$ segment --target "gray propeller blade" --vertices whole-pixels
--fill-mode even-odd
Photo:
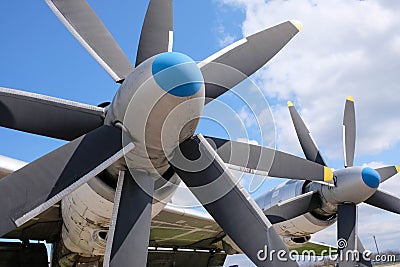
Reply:
[[[389,167],[384,167],[376,169],[376,170],[380,175],[381,179],[381,183],[389,179],[395,175],[399,173],[400,173],[400,167],[398,166],[387,166]]]
[[[176,172],[206,209],[226,233],[251,260],[258,266],[298,266],[295,262],[289,261],[285,262],[277,260],[275,256],[272,261],[264,261],[256,255],[267,246],[269,252],[272,249],[279,251],[288,251],[268,220],[264,215],[261,210],[247,192],[233,176],[211,146],[200,134],[187,140],[181,144],[179,148],[175,150],[175,154],[170,162]]]
[[[365,201],[364,202],[375,207],[381,208],[381,209],[392,212],[398,214],[400,214],[400,198],[380,189],[378,189],[370,198]]]
[[[327,166],[318,148],[311,135],[309,130],[297,111],[292,102],[288,101],[288,105],[291,117],[299,140],[303,151],[307,159],[311,161],[315,162],[324,166]]]
[[[208,141],[215,147],[218,154],[224,162],[230,164],[229,168],[244,172],[253,173],[266,176],[285,178],[304,180],[323,181],[329,182],[333,180],[333,172],[325,166],[292,155],[268,148],[219,138],[211,137],[207,137]]]
[[[366,253],[366,251],[359,237],[358,236],[357,243],[357,249],[359,252],[359,259],[358,265],[361,267],[371,267],[373,266],[370,259],[370,257],[371,255],[364,254]]]
[[[264,213],[272,224],[274,224],[289,220],[304,214],[320,207],[320,200],[317,194],[313,192],[309,192],[304,194],[303,194],[279,203],[264,211]]]
[[[351,254],[350,251],[355,251],[357,247],[358,233],[357,225],[358,215],[358,210],[356,205],[351,203],[347,203],[338,205],[337,235],[339,255],[338,266],[341,267],[354,267],[355,263],[356,257],[348,256]]]
[[[301,30],[302,26],[298,21],[287,21],[238,41],[213,55],[203,61],[199,65],[206,83],[206,104],[221,95],[235,86],[258,70],[263,66],[274,56]]]
[[[139,65],[147,59],[155,55],[166,52],[171,52],[173,43],[173,15],[172,0],[151,0],[149,4],[142,29],[140,40],[137,53],[136,66]]]
[[[110,229],[108,234],[106,252],[103,267],[119,267],[142,266],[146,266],[150,231],[152,204],[154,188],[154,180],[146,173],[131,170],[132,174],[129,171],[120,173],[114,203],[114,209]]]
[[[72,140],[103,125],[105,109],[93,106],[51,97],[27,92],[0,87],[0,126],[22,131],[65,140]]]
[[[343,122],[343,139],[344,151],[345,163],[345,167],[352,167],[354,162],[355,147],[356,139],[356,123],[355,114],[354,99],[349,96],[346,100],[344,115]]]
[[[116,82],[122,82],[134,69],[130,62],[110,33],[85,0],[46,0],[46,2],[51,9],[59,19],[72,34],[90,54],[107,72]]]
[[[2,203],[0,222],[0,237],[36,216],[58,202],[65,196],[102,171],[123,156],[122,133],[119,129],[108,126],[103,126],[59,148],[36,160],[15,172],[0,180],[0,203]],[[130,143],[125,146],[125,150],[129,150],[133,148],[133,144]]]

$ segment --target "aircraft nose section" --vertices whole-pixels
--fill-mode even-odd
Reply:
[[[152,73],[157,84],[165,91],[172,95],[180,97],[187,97],[196,94],[200,89],[204,83],[202,74],[196,63],[189,57],[183,54],[175,52],[168,52],[158,55],[155,59],[152,65]]]
[[[365,184],[371,188],[378,188],[380,183],[381,178],[379,173],[375,170],[371,168],[367,167],[362,170],[362,178]]]

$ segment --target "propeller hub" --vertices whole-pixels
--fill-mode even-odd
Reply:
[[[371,168],[367,167],[362,170],[362,178],[365,184],[371,188],[378,188],[381,180],[380,174],[375,170]]]
[[[170,94],[180,97],[187,97],[196,94],[200,89],[204,83],[202,74],[196,63],[189,57],[181,53],[173,52],[168,52],[158,55],[154,60],[152,66],[152,73],[157,84],[164,90]]]

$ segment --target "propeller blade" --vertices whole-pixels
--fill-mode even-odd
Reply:
[[[175,151],[175,153],[170,163],[176,172],[206,209],[226,233],[249,258],[258,266],[298,266],[297,263],[290,261],[285,262],[277,260],[275,256],[271,261],[268,260],[264,261],[256,256],[267,246],[268,250],[284,251],[288,253],[288,251],[268,220],[264,215],[259,207],[246,191],[229,171],[223,162],[203,136],[197,135],[185,141]]]
[[[389,167],[384,167],[376,169],[376,170],[380,175],[381,179],[381,183],[389,179],[395,175],[399,173],[400,173],[400,167],[398,166],[387,166]]]
[[[345,163],[345,167],[352,167],[354,162],[355,147],[356,139],[356,127],[355,112],[354,101],[353,97],[349,96],[346,100],[344,115],[343,122],[343,139],[344,151]]]
[[[316,209],[320,207],[320,200],[318,196],[315,192],[310,192],[294,197],[285,201],[281,202],[274,206],[264,211],[264,213],[272,224],[274,224],[289,220],[309,212]]]
[[[315,162],[324,166],[327,166],[318,148],[311,135],[309,130],[297,111],[292,102],[288,101],[288,106],[293,123],[295,128],[296,133],[303,151],[307,159],[311,161]]]
[[[173,44],[173,9],[172,0],[151,0],[149,4],[142,29],[140,40],[137,53],[136,66],[139,65],[147,59],[155,55],[166,52],[171,52]]]
[[[103,267],[119,267],[142,266],[146,266],[150,231],[152,204],[154,188],[154,180],[149,175],[142,172],[131,170],[132,174],[129,171],[125,172],[120,172],[114,202],[113,217],[112,215],[111,224],[107,239],[107,243],[105,257]]]
[[[249,173],[253,173],[266,176],[295,179],[304,180],[323,181],[328,182],[333,180],[333,173],[331,169],[311,161],[306,160],[283,152],[260,146],[212,137],[207,137],[207,139],[215,148],[218,154],[224,162],[229,164],[229,168],[240,171]]]
[[[358,236],[357,243],[357,248],[359,252],[359,258],[358,265],[361,267],[371,267],[373,266],[370,259],[368,258],[372,255],[366,255],[365,253],[365,249],[359,237]]]
[[[122,82],[134,69],[130,62],[110,33],[85,0],[45,0],[48,5],[58,18],[71,33],[89,53],[106,71],[116,82]]]
[[[358,233],[358,222],[357,224],[358,216],[358,210],[356,205],[351,203],[347,203],[338,205],[337,233],[337,239],[339,254],[338,267],[354,267],[357,256],[351,257],[351,251],[356,251],[357,247]]]
[[[398,214],[400,214],[400,198],[380,189],[378,189],[370,198],[365,201],[364,202],[375,207],[380,208],[384,210]]]
[[[206,84],[206,104],[221,95],[235,86],[258,70],[263,66],[274,56],[301,30],[302,26],[299,21],[287,21],[238,41],[209,57],[199,64],[201,70]]]
[[[17,90],[0,87],[0,126],[8,128],[55,138],[66,140],[72,140],[89,132],[103,125],[105,114],[105,109],[93,106],[51,97]]]
[[[49,208],[78,187],[85,183],[123,156],[124,151],[130,151],[134,145],[130,143],[123,147],[122,142],[122,133],[119,129],[109,126],[103,126],[53,151],[0,180],[0,203],[2,203],[0,222],[0,237],[17,227],[23,224]]]

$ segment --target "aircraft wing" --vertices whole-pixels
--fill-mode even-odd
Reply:
[[[203,252],[211,250],[222,250],[222,240],[225,236],[224,232],[208,213],[189,208],[178,208],[169,204],[152,220],[149,246],[154,248],[149,250],[148,263],[164,261],[180,261],[185,262],[195,260],[198,264],[195,266],[207,266],[206,263],[213,262],[217,265],[225,260],[226,254],[222,253],[218,253],[212,254]],[[27,240],[44,240],[48,242],[53,242],[58,241],[62,225],[62,220],[59,203],[58,203],[45,212],[9,233],[4,238]],[[0,155],[0,179],[17,170],[26,165],[25,162],[3,156]],[[317,256],[321,255],[323,250],[336,249],[325,244],[309,242],[305,246],[295,249],[300,254],[306,250],[314,250]],[[175,248],[175,251],[167,250],[163,250],[158,248]]]
[[[153,220],[151,225],[150,246],[161,247],[174,247],[196,249],[212,249],[221,248],[219,244],[221,240],[225,235],[223,231],[215,221],[207,213],[191,209],[180,208],[167,205]]]
[[[163,266],[172,266],[172,262],[176,266],[186,266],[189,261],[191,266],[195,267],[218,266],[222,266],[227,255],[222,252],[209,252],[218,249],[222,249],[222,243],[221,241],[225,234],[215,221],[207,213],[191,209],[179,208],[168,205],[152,220],[150,236],[148,259],[148,266],[161,266],[160,264],[164,264]],[[175,248],[166,250],[161,248]]]
[[[170,247],[196,249],[222,249],[222,238],[226,235],[223,231],[213,219],[211,216],[203,212],[191,209],[179,208],[168,205],[152,221],[150,240],[150,246]],[[314,251],[315,256],[321,256],[323,251],[326,251],[323,256],[333,255],[337,254],[337,248],[329,245],[310,241],[303,246],[296,249],[290,249],[296,251],[300,255],[305,251]]]
[[[174,247],[200,249],[214,249],[218,247],[214,244],[220,237],[225,235],[222,230],[208,214],[191,209],[178,208],[167,205],[153,220],[151,228],[150,246],[167,247]],[[45,240],[51,242],[59,235],[62,223],[59,205],[56,205],[47,211],[6,235],[5,238],[30,239]],[[0,179],[1,179],[24,166],[28,163],[18,160],[0,155]]]

